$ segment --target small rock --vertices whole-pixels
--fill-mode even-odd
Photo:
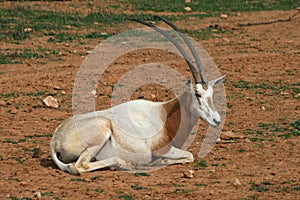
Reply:
[[[222,132],[222,134],[220,136],[221,139],[224,140],[240,139],[244,138],[244,136],[238,135],[234,133],[231,131],[225,131],[227,132]]]
[[[4,101],[0,101],[0,106],[4,106],[8,104]]]
[[[67,56],[68,54],[69,53],[63,52],[61,52],[61,56]]]
[[[238,17],[242,15],[239,11],[237,14]]]
[[[22,181],[18,183],[20,184],[18,185],[22,186],[26,186],[28,184],[26,182]]]
[[[32,32],[34,30],[31,28],[24,28],[24,32]]]
[[[18,110],[14,108],[13,108],[10,110],[10,114],[17,114],[18,112]]]
[[[34,197],[40,199],[42,198],[42,196],[40,192],[38,191],[34,193]]]
[[[231,41],[227,38],[223,38],[223,41],[227,43],[229,43]]]
[[[58,103],[56,99],[51,96],[46,97],[43,101],[44,102],[46,106],[56,108],[58,108]]]
[[[146,99],[145,95],[142,94],[138,96],[138,99]]]
[[[153,99],[157,96],[155,94],[151,94],[151,98]]]
[[[93,94],[95,98],[96,97],[98,96],[95,94],[97,94],[96,90],[92,90],[91,92],[92,96]]]
[[[251,142],[247,137],[245,140],[246,143],[250,143]]]
[[[185,0],[185,3],[191,3],[191,0]]]
[[[184,10],[189,12],[193,10],[189,7],[185,7]]]
[[[194,176],[194,170],[185,170],[181,173],[183,173],[183,178],[193,178]]]
[[[226,14],[221,14],[220,17],[220,19],[227,19],[228,17],[228,15]]]
[[[282,92],[279,94],[287,96],[290,94],[287,92]]]
[[[233,182],[234,187],[235,186],[239,186],[242,185],[240,181],[238,180],[240,179],[235,178]]]
[[[54,90],[61,90],[62,88],[56,85],[53,86]]]

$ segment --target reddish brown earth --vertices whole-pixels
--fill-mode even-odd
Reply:
[[[17,60],[22,64],[1,64],[0,69],[0,144],[0,199],[36,198],[34,194],[38,192],[42,195],[42,199],[168,199],[176,198],[189,199],[298,199],[300,187],[300,153],[299,124],[297,128],[295,122],[300,120],[299,88],[300,78],[299,54],[300,50],[299,18],[286,22],[263,25],[239,27],[237,23],[257,22],[288,17],[297,11],[244,12],[239,16],[230,16],[225,20],[217,18],[197,19],[175,22],[179,27],[193,29],[202,28],[217,24],[229,33],[217,35],[210,39],[199,41],[213,58],[221,74],[227,75],[225,83],[228,107],[226,120],[223,132],[232,132],[234,136],[215,145],[214,149],[204,158],[196,158],[195,163],[169,166],[160,170],[143,174],[135,174],[110,170],[95,171],[76,176],[60,171],[52,161],[49,151],[49,144],[53,132],[60,123],[72,115],[72,90],[77,71],[87,55],[87,51],[92,49],[99,43],[99,39],[88,39],[78,46],[78,40],[67,43],[59,43],[55,44],[47,42],[50,37],[33,34],[30,38],[18,43],[1,42],[1,49],[11,49],[17,53],[24,48],[35,50],[42,48],[54,50],[59,53],[46,58]],[[98,91],[101,95],[96,96],[97,109],[109,108],[111,99],[107,96],[112,92],[110,85],[115,83],[124,70],[148,60],[165,63],[177,69],[184,64],[182,72],[188,77],[190,75],[183,61],[174,55],[150,50],[125,55],[111,67],[99,85]],[[161,87],[150,85],[149,88],[144,87],[133,95],[133,99],[142,94],[148,99],[163,101],[170,99],[172,95]],[[200,128],[193,144],[189,149],[196,156],[203,140],[205,129]],[[54,9],[72,12],[64,2],[41,4],[39,8]],[[48,108],[43,103],[43,99],[49,95],[54,95],[59,104],[59,108]],[[116,32],[138,26],[132,22],[115,29]],[[185,178],[182,173],[194,169],[194,178]],[[207,127],[202,121],[200,126]],[[3,6],[10,6],[2,2]]]

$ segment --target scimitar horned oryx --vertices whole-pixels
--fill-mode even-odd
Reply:
[[[191,52],[196,62],[199,74],[187,53],[179,44],[176,40],[165,31],[150,23],[135,19],[131,19],[152,28],[160,33],[175,45],[187,63],[194,79],[194,83],[187,78],[185,92],[174,98],[166,102],[154,102],[146,100],[135,100],[120,104],[109,109],[76,115],[71,117],[60,125],[55,131],[50,146],[51,155],[53,160],[59,168],[72,174],[76,174],[108,167],[114,167],[126,170],[132,170],[149,166],[169,165],[171,164],[193,162],[194,158],[191,153],[182,149],[181,148],[188,137],[193,127],[200,118],[207,122],[212,126],[217,127],[221,122],[221,118],[214,105],[213,100],[214,87],[223,77],[210,81],[207,80],[203,67],[197,54],[189,39],[173,24],[164,18],[159,18],[179,33]],[[142,126],[147,127],[148,132],[137,126]]]

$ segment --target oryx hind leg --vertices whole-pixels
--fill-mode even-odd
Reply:
[[[83,162],[80,168],[77,168],[80,173],[86,172],[88,171],[92,171],[109,167],[115,167],[126,170],[130,170],[134,169],[134,166],[130,163],[128,163],[122,159],[119,158],[115,156],[113,157],[102,160],[93,162]]]
[[[128,163],[122,159],[116,156],[115,156],[113,152],[116,151],[109,145],[109,141],[101,147],[101,149],[98,148],[100,147],[95,146],[87,148],[81,155],[77,161],[75,165],[76,170],[80,173],[102,169],[108,167],[115,167],[120,168],[126,170],[131,170],[134,168],[131,163]],[[105,154],[105,156],[98,158],[99,154]],[[103,150],[106,149],[109,148],[110,152],[107,152]],[[92,160],[97,159],[96,162]]]

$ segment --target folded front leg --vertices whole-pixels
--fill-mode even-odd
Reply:
[[[176,164],[193,162],[194,161],[194,157],[193,157],[192,153],[189,152],[181,149],[175,148],[177,147],[172,146],[168,152],[164,154],[159,158],[151,164],[158,165],[169,165]]]

